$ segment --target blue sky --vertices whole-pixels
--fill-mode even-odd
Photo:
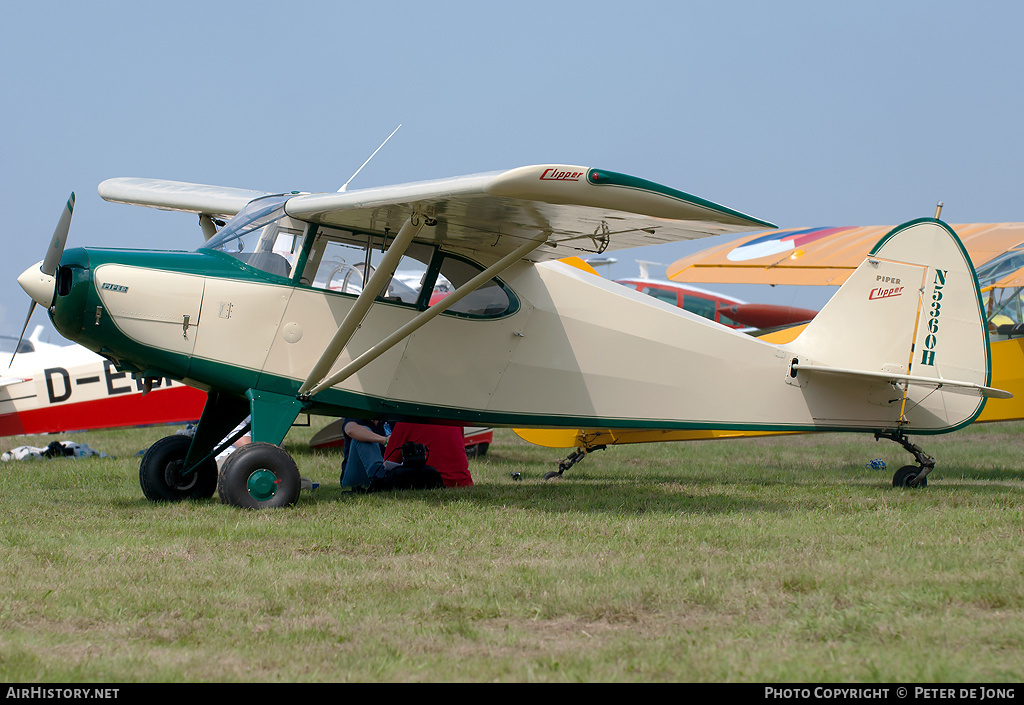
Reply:
[[[0,203],[5,253],[0,263],[0,332],[18,334],[29,302],[14,279],[40,258],[70,191],[78,197],[68,245],[192,249],[202,241],[194,216],[105,203],[95,194],[99,181],[115,176],[145,176],[273,191],[336,191],[399,122],[404,126],[349,187],[366,187],[550,162],[599,167],[651,179],[787,227],[893,224],[931,214],[940,199],[947,222],[1021,221],[1023,76],[1019,47],[1024,2],[862,1],[578,2],[387,2],[52,2],[6,3],[0,33],[2,116],[0,120]],[[623,254],[606,276],[631,276],[640,258],[667,263],[713,241]],[[812,294],[784,294],[802,304]],[[780,302],[780,291],[762,298]]]

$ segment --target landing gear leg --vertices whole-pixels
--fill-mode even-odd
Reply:
[[[893,432],[875,433],[875,439],[884,438],[899,443],[906,450],[913,455],[918,465],[907,465],[902,467],[893,475],[893,487],[927,487],[927,476],[934,468],[936,460],[928,455],[918,446],[910,442],[906,435],[898,431]]]
[[[558,462],[558,470],[549,472],[544,475],[544,479],[547,480],[562,476],[564,472],[583,459],[588,453],[605,449],[605,445],[590,447],[581,447],[576,450],[566,458]]]

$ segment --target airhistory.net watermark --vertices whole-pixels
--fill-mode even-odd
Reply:
[[[59,699],[72,700],[95,699],[117,699],[120,688],[78,688],[34,686],[30,687],[20,686],[10,686],[5,690],[5,699]]]

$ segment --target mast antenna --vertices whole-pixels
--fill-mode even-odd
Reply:
[[[345,192],[349,184],[355,177],[369,162],[376,154],[398,130],[403,125],[399,124],[395,129],[357,170],[353,174],[337,192]]]

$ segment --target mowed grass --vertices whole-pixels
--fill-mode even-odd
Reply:
[[[256,513],[223,506],[217,500],[157,505],[142,499],[135,453],[176,429],[167,427],[63,435],[117,457],[0,463],[0,677],[9,682],[356,681],[1020,682],[1024,676],[1024,463],[1020,423],[976,425],[949,436],[915,438],[939,462],[924,490],[894,490],[890,476],[911,457],[894,443],[841,434],[617,447],[593,454],[557,481],[541,478],[565,452],[531,446],[501,429],[486,457],[471,461],[474,488],[354,496],[338,488],[340,456],[309,452],[307,440],[326,420],[314,418],[312,428],[295,428],[285,443],[305,475],[324,484],[290,509]],[[6,438],[4,447],[47,444],[53,437]],[[865,468],[871,458],[885,459],[887,471]]]

